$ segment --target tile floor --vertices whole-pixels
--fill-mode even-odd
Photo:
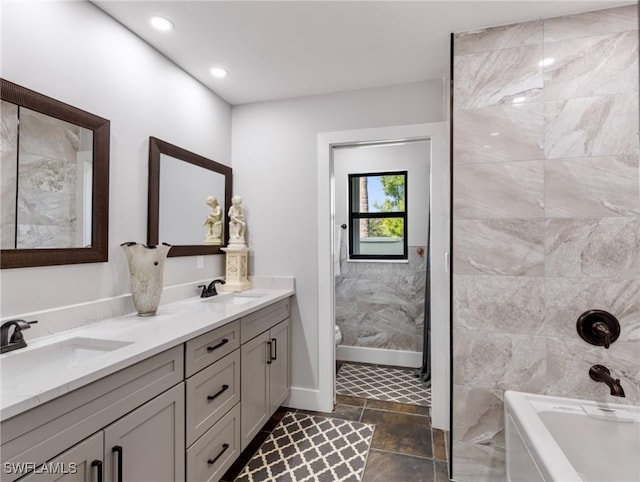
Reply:
[[[447,433],[431,427],[430,407],[369,399],[351,396],[337,395],[337,403],[332,413],[324,413],[290,409],[282,406],[265,426],[221,480],[225,482],[233,482],[287,412],[295,412],[366,423],[375,424],[375,430],[362,482],[448,482],[448,446]]]

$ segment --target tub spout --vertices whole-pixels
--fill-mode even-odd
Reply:
[[[610,370],[602,365],[594,365],[589,369],[589,374],[591,379],[597,382],[603,382],[609,387],[611,396],[625,397],[624,391],[620,383],[620,379],[613,378],[610,374]]]

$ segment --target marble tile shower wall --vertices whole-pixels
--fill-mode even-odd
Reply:
[[[26,109],[20,109],[20,118],[18,122],[18,111],[15,105],[2,101],[2,166],[0,172],[2,176],[2,232],[1,245],[3,249],[24,248],[50,248],[82,246],[82,241],[77,232],[82,225],[82,219],[78,196],[78,179],[83,174],[78,169],[78,155],[80,151],[81,127]]]
[[[426,250],[425,246],[409,246],[409,263],[375,263],[363,262],[351,263],[346,261],[347,248],[344,239],[341,249],[341,275],[336,278],[335,314],[337,323],[343,334],[343,345],[409,351],[422,351],[424,319],[424,307],[426,272],[425,258],[416,254],[419,248]]]
[[[638,14],[636,5],[610,9],[458,34],[454,38],[454,254],[453,318],[454,364],[453,470],[456,481],[504,480],[503,393],[505,389],[640,404],[640,181],[638,127]],[[574,324],[581,313],[594,308],[609,310],[621,321],[622,335],[610,350],[589,345],[578,337]],[[587,370],[594,363],[606,364],[622,382],[628,398],[613,399],[604,385],[590,381]]]

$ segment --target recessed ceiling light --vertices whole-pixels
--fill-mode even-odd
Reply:
[[[517,97],[512,100],[512,104],[518,104],[524,102],[526,99],[526,97],[522,96],[518,97]]]
[[[492,147],[489,145],[486,145],[482,146],[486,149],[488,149]]]
[[[228,75],[228,71],[223,68],[219,67],[215,67],[210,70],[211,75],[217,78],[223,78],[227,76]]]
[[[490,135],[496,137],[494,136],[498,136],[501,134],[498,132],[494,132],[490,133]]]
[[[555,60],[554,58],[545,58],[538,63],[539,66],[547,66],[553,64]]]
[[[154,16],[150,18],[150,23],[155,29],[163,32],[167,32],[173,30],[174,24],[169,20],[163,17],[158,16]]]

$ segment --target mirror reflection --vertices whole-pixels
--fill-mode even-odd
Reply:
[[[209,170],[162,153],[160,159],[159,237],[161,241],[172,245],[194,245],[199,244],[222,245],[222,214],[226,209],[224,196],[225,192],[225,176],[217,172]]]
[[[226,212],[231,203],[232,169],[224,165],[151,136],[149,142],[149,180],[148,231],[147,242],[154,245],[162,241],[171,245],[169,256],[184,256],[222,253],[220,248],[228,243],[228,216]]]
[[[6,101],[2,101],[2,147],[1,168],[2,186],[1,249],[64,248],[87,247],[91,245],[92,180],[93,172],[93,132],[88,129],[32,110]]]

